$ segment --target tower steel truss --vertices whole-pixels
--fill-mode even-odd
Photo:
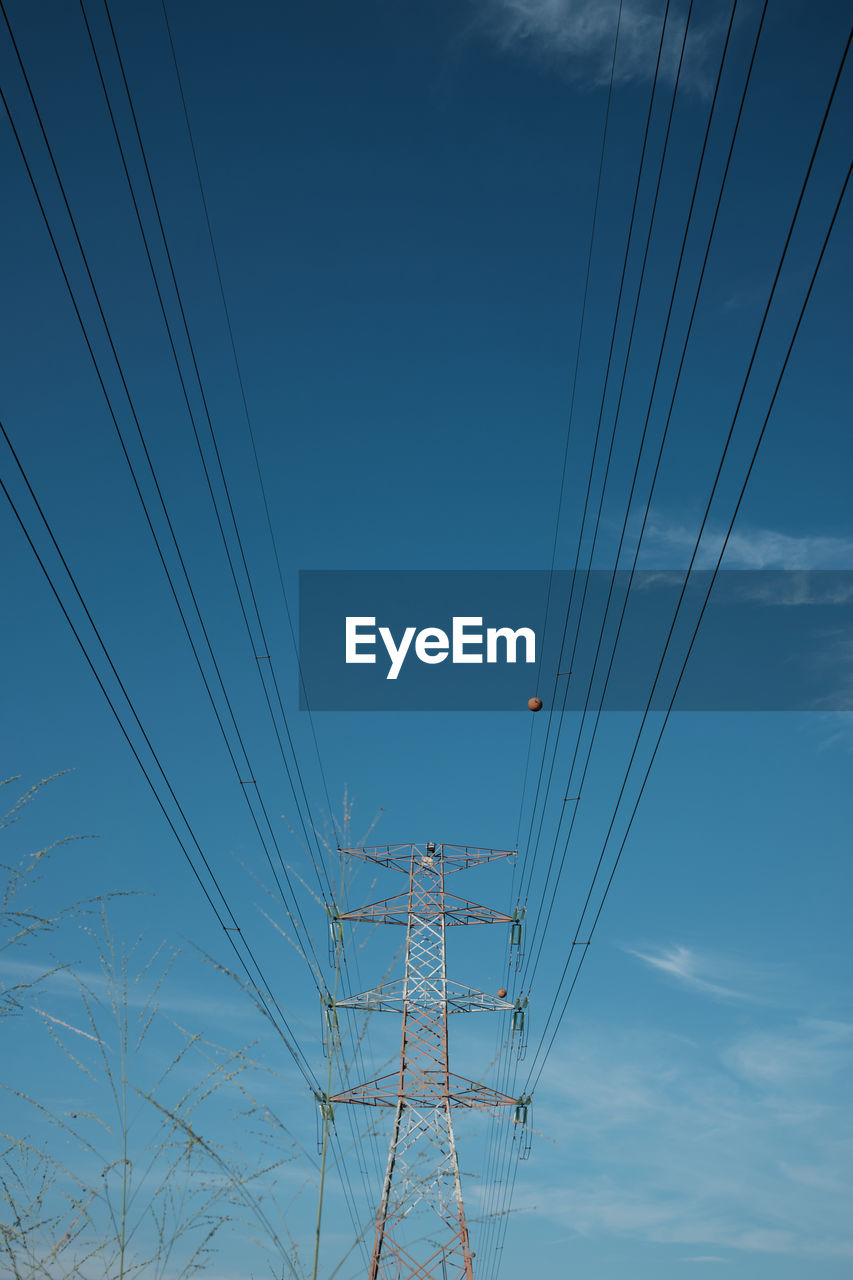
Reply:
[[[368,1010],[396,1010],[402,1012],[402,1039],[398,1071],[334,1094],[329,1102],[394,1108],[394,1119],[370,1262],[369,1280],[425,1280],[429,1277],[473,1279],[472,1258],[463,1202],[451,1107],[485,1108],[518,1107],[518,1100],[450,1072],[447,1025],[448,1013],[488,1009],[515,1010],[514,1003],[447,980],[445,936],[447,926],[495,922],[516,925],[518,919],[445,893],[445,879],[451,873],[511,855],[509,851],[427,843],[341,851],[408,874],[408,892],[356,910],[336,914],[332,922],[333,936],[339,937],[340,921],[397,923],[407,927],[404,980],[336,1001],[339,1007]]]

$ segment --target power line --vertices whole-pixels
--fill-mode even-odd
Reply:
[[[586,317],[604,166],[615,80],[615,70],[623,10],[623,0],[619,0],[610,65],[608,88],[604,114],[587,253],[584,283],[569,403],[569,414],[562,462],[559,492],[542,630],[543,644],[549,618],[561,515],[564,497],[567,467],[575,408],[577,383]],[[535,721],[531,717],[519,808],[515,845],[519,850],[522,819],[530,765]],[[484,1177],[488,1185],[492,1172],[499,1136],[494,1125],[489,1136]],[[501,1031],[498,1027],[496,1035],[497,1076],[501,1080]],[[543,754],[547,751],[552,712],[550,708]],[[533,807],[534,813],[541,783],[542,769],[541,764]],[[514,895],[515,880],[518,868],[516,858],[513,868],[511,901]],[[491,1223],[488,1214],[490,1202],[486,1200],[487,1219],[485,1232],[487,1239]],[[541,648],[537,670],[537,686],[541,675],[542,652]],[[505,968],[509,961],[509,945],[507,941]],[[579,555],[583,525],[582,521],[578,550]],[[590,470],[591,485],[594,455]],[[508,1079],[509,1066],[503,1079]]]
[[[160,0],[180,98],[213,260],[231,349],[260,490],[288,626],[296,657],[299,679],[307,711],[329,816],[337,828],[320,751],[313,714],[309,702],[285,584],[277,540],[274,532],[269,501],[258,452],[253,424],[229,308],[204,185],[181,74],[165,0]]]
[[[644,168],[652,116],[657,91],[662,54],[671,1],[667,0],[662,20],[654,73],[635,184],[625,250],[623,258],[603,383],[601,400],[594,439],[592,459],[583,508],[578,545],[566,609],[558,665],[562,663],[581,550],[588,511],[603,418],[604,407],[615,345],[616,336],[629,259]],[[547,735],[546,737],[525,849],[521,891],[522,900],[525,896],[524,875],[527,874],[527,887],[529,891],[532,860],[528,868],[529,847],[547,750]],[[555,699],[559,676],[555,676],[551,701],[552,705]],[[564,708],[569,685],[565,685]],[[552,722],[549,716],[549,730]]]
[[[578,566],[589,507],[597,453],[603,418],[605,400],[615,345],[615,341],[633,235],[642,179],[645,168],[646,153],[657,89],[662,54],[670,8],[668,0],[662,20],[654,74],[649,100],[635,186],[617,297],[597,424],[594,441],[592,457],[585,496],[574,568],[571,580],[568,603],[566,607],[560,651],[557,667],[562,667],[569,621],[571,611]],[[621,7],[620,5],[611,66],[611,75],[598,175],[592,233],[590,237],[582,312],[582,319],[576,356],[572,388],[572,412],[574,407],[574,396],[579,365],[580,352],[591,267],[595,225],[598,209],[598,202],[603,168],[604,154],[612,93],[615,64],[621,18]],[[526,843],[520,897],[523,901],[529,891],[541,833],[541,821],[532,859],[530,856],[530,843],[541,786],[553,718],[550,712],[530,821],[530,825]],[[678,67],[660,163],[651,217],[643,261],[643,273],[645,268],[657,200],[659,192],[673,111],[679,83],[685,47],[689,30],[693,4],[691,0],[682,36]],[[549,586],[546,607],[546,618],[550,602],[560,516],[571,427],[571,412],[564,456],[560,495],[549,579]],[[559,737],[568,694],[568,680],[564,686],[563,706],[558,724],[551,767],[548,779],[542,812],[543,817],[551,782]],[[493,1168],[495,1145],[501,1141],[494,1130],[487,1160],[487,1179],[493,1174],[492,1192],[493,1197],[501,1180]],[[612,453],[615,434],[615,422],[614,420],[603,485],[606,486]],[[507,1065],[506,1072],[506,1080],[512,1074],[514,1086],[518,1070],[518,1061],[513,1066]],[[637,310],[642,283],[642,272],[641,274],[631,331],[633,337],[633,326],[636,321]],[[551,702],[554,703],[560,676],[555,676]],[[604,492],[604,486],[595,527],[595,537],[597,535]],[[505,1138],[502,1162],[508,1159],[509,1140]],[[491,1219],[486,1229],[494,1234],[495,1221]],[[527,768],[526,766],[522,794],[522,804],[527,781]],[[511,1087],[505,1082],[501,1087],[507,1091]],[[531,749],[528,745],[528,768]],[[573,659],[569,659],[568,664],[571,669]],[[523,886],[527,876],[527,891]],[[487,1202],[487,1207],[491,1208],[493,1202]],[[519,986],[524,990],[524,979]],[[593,537],[593,550],[596,542]],[[584,599],[586,594],[584,587]]]
[[[567,468],[574,416],[576,391],[589,291],[594,243],[598,219],[600,197],[615,75],[615,68],[624,1],[619,0],[605,111],[604,116],[587,256],[574,366],[569,402],[569,414],[563,455],[554,534],[548,580],[544,618],[541,633],[544,642],[549,617],[561,516],[564,498]],[[534,722],[531,718],[518,819],[515,847],[519,847],[522,817],[529,770]],[[537,687],[541,674],[543,651],[541,645],[537,669]],[[551,712],[549,707],[549,728]]]
[[[581,955],[572,984],[565,1000],[559,1019],[551,1037],[544,1056],[537,1072],[535,1067],[536,1060],[542,1048],[549,1023],[564,980],[573,959],[574,945],[578,942],[589,899],[591,897],[592,885],[566,962],[566,966],[558,988],[554,1003],[545,1025],[545,1029],[533,1061],[533,1064],[526,1088],[537,1082],[540,1076],[549,1052],[552,1046],[566,1009],[567,1004],[577,980],[581,968],[589,948],[589,941],[598,922],[604,903],[615,873],[619,860],[630,830],[668,718],[673,705],[718,571],[743,498],[769,418],[770,417],[787,364],[807,306],[835,222],[842,203],[847,187],[851,171],[849,169],[843,187],[835,207],[834,212],[823,242],[805,299],[804,299],[749,466],[724,542],[723,547],[721,548],[716,567],[714,569],[713,577],[708,587],[708,590],[692,636],[677,682],[644,777],[643,782],[635,802],[627,830],[626,830],[618,854],[611,872],[604,893],[589,932],[589,939],[581,947]],[[693,558],[691,559],[691,569],[704,531],[713,498],[737,418],[742,404],[750,374],[757,354],[757,350],[773,298],[789,247],[803,199],[836,91],[843,71],[844,65],[849,50],[850,38],[846,45],[834,84],[826,107],[770,293],[747,372],[738,402],[726,445],[714,483],[708,506],[697,540]],[[655,687],[659,677],[666,651],[665,647],[655,681]],[[649,705],[644,716],[643,723],[644,723],[654,694],[654,687],[649,699]],[[679,608],[687,585],[687,578],[683,587],[681,599],[679,600]],[[612,820],[605,843],[605,848],[614,822]],[[593,885],[602,861],[599,859],[599,867],[596,868],[595,876],[593,877]],[[635,748],[635,753],[642,732],[642,724]],[[670,638],[674,629],[675,619],[673,619],[673,624],[670,630]],[[618,799],[616,808],[621,803],[622,790]],[[626,773],[625,783],[623,783],[623,792],[625,784],[629,775]],[[615,643],[618,642],[618,632],[616,642],[614,642],[614,651],[615,651]],[[639,543],[637,548],[637,555],[639,554]],[[514,1185],[515,1178],[513,1176],[512,1183]],[[631,764],[628,767],[628,772],[630,772]],[[630,761],[633,762],[633,753]],[[640,537],[640,543],[642,539],[642,532]],[[669,637],[667,638],[667,646],[669,642]],[[614,809],[614,821],[616,812]],[[707,263],[707,252],[705,262]],[[635,567],[636,567],[636,556],[635,556]],[[677,616],[678,608],[676,609],[676,616]],[[669,418],[667,420],[667,426],[669,422]],[[623,616],[624,616],[624,606],[623,606]],[[670,405],[670,414],[672,409]],[[690,572],[688,568],[688,577]],[[611,657],[611,666],[612,666],[612,657]],[[762,14],[762,22],[763,22],[763,14]],[[682,354],[682,362],[683,362],[683,354]],[[604,850],[602,850],[602,858]],[[535,1080],[534,1080],[534,1072],[535,1072]],[[760,34],[760,27],[759,27],[759,34]],[[754,52],[753,52],[753,59],[754,59]],[[679,374],[681,366],[679,368]]]
[[[635,186],[631,212],[610,341],[607,363],[603,385],[588,482],[585,497],[574,567],[564,621],[559,660],[557,664],[558,671],[564,664],[562,659],[564,653],[580,554],[583,541],[583,534],[587,518],[606,395],[614,349],[616,335],[633,235],[640,190],[645,166],[646,152],[657,89],[660,65],[669,12],[669,4],[667,4],[662,21],[655,71],[650,96]],[[666,155],[672,117],[680,79],[683,60],[690,24],[693,6],[691,1],[683,31],[677,71],[663,145],[649,227],[631,329],[632,338],[637,313],[656,207],[661,184],[664,160]],[[496,1198],[500,1193],[498,1189],[504,1182],[507,1172],[506,1165],[510,1158],[512,1144],[507,1136],[500,1134],[493,1130],[488,1154],[486,1179],[490,1183],[486,1209],[493,1209]],[[532,859],[530,856],[530,840],[541,788],[544,764],[546,758],[553,719],[550,713],[531,815],[525,853],[525,862],[522,872],[522,886],[520,897],[525,899],[524,879],[527,875],[527,892],[530,888],[542,824],[541,820]],[[599,166],[593,229],[590,239],[587,263],[585,288],[582,314],[585,314],[594,239],[594,226],[598,208],[598,196],[600,188],[604,156],[604,146],[606,139],[606,122]],[[546,615],[550,602],[551,590],[556,554],[557,538],[563,495],[563,487],[569,444],[569,432],[567,437],[563,463],[563,474],[552,555]],[[551,766],[542,809],[543,816],[550,788],[559,737],[568,694],[568,680],[564,685],[563,706],[558,723]],[[611,437],[598,514],[590,557],[591,560],[596,540],[615,436],[615,421]],[[507,1063],[501,1089],[515,1094],[519,1063],[517,1058],[513,1063]],[[486,1232],[487,1238],[487,1255],[496,1243],[498,1223],[497,1217],[490,1216],[487,1222]],[[608,94],[607,117],[609,114],[621,14],[620,8],[612,61],[610,89]],[[581,324],[572,388],[572,409],[574,405],[574,394],[578,372],[583,324]],[[503,1151],[495,1168],[495,1150],[503,1142]],[[558,674],[554,680],[552,703],[556,700],[556,692],[560,678]],[[526,989],[523,976],[518,986],[522,992]],[[527,780],[526,768],[522,793],[522,803]],[[626,369],[630,348],[630,341],[626,357]],[[573,657],[568,660],[569,669],[573,664]],[[528,767],[529,765],[530,749],[528,745]],[[586,588],[584,588],[584,600],[586,595]]]
[[[816,280],[853,172],[852,164],[848,169],[838,196],[780,369],[718,557],[671,696],[624,835],[589,932],[591,940],[616,871],[675,700],[740,508]],[[842,75],[853,35],[851,29],[822,120],[760,325],[724,448],[673,618],[637,738],[604,843],[603,854],[606,848],[651,704],[669,644],[704,532],[717,486],[732,438],[769,313],[836,91]],[[527,1087],[539,1079],[587,952],[589,945],[583,945],[576,973],[538,1070],[536,1065],[572,956],[571,950],[538,1047],[534,1056]],[[589,895],[581,914],[575,938],[579,936],[589,903]],[[600,859],[593,884],[601,864]]]
[[[149,528],[154,539],[161,560],[161,563],[167,576],[180,615],[189,639],[209,697],[210,697],[221,730],[228,746],[229,753],[234,761],[233,755],[224,732],[224,729],[202,667],[175,589],[174,584],[170,576],[163,554],[151,521],[147,506],[142,495],[136,475],[127,452],[126,447],[119,427],[118,422],[72,288],[42,202],[34,178],[21,144],[20,138],[15,127],[5,97],[2,98],[8,114],[23,160],[35,194],[38,204],[46,225],[54,249],[60,269],[66,284],[71,300],[81,328],[82,332],[95,368],[98,379],[107,402],[109,411],[120,440],[125,457],[131,471],[137,492],[144,509]],[[111,348],[121,377],[122,384],[142,441],[144,450],[152,471],[152,476],[163,506],[164,513],[175,543],[175,547],[182,565],[190,592],[199,618],[199,621],[211,654],[215,669],[217,670],[222,691],[232,716],[232,721],[234,722],[235,731],[237,731],[239,737],[239,730],[233,716],[228,698],[192,588],[168,515],[168,512],[163,501],[162,494],[142,435],[141,428],[136,415],[123,372],[115,349],[114,342],[109,331],[109,326],[102,308],[94,281],[92,278],[89,266],[44,129],[38,110],[27,79],[25,69],[21,63],[22,73],[30,93],[31,99],[40,125],[42,129],[42,133],[46,144],[54,169],[55,175],[59,184],[69,217],[71,220],[77,241],[96,300],[101,317],[105,327]],[[266,988],[268,995],[275,1005],[275,1006],[287,1026],[280,1009],[275,1001],[268,983],[264,977],[261,971],[251,947],[243,932],[235,923],[230,926],[225,925],[224,921],[219,920],[228,936],[229,944],[231,945],[238,957],[238,960],[245,972],[253,990],[257,989],[251,975],[247,969],[245,961],[240,954],[232,936],[232,931],[240,934],[240,938],[247,952],[255,965],[260,979]],[[282,1036],[288,1049],[294,1057],[306,1081],[314,1093],[316,1082],[314,1079],[309,1065],[302,1052],[298,1049],[298,1043],[295,1038],[291,1036],[290,1042],[282,1031],[269,1009],[267,1001],[262,992],[258,992],[259,1002],[269,1018]],[[147,780],[153,786],[153,783],[134,748],[134,754],[143,769]],[[313,950],[309,933],[303,922],[303,928],[311,948]],[[8,26],[8,18],[4,8],[3,12]],[[174,831],[174,825],[167,814],[166,815]],[[11,29],[9,30],[14,45],[14,37]],[[274,868],[272,868],[276,881],[278,879]],[[181,841],[181,846],[187,856],[187,852]],[[239,775],[239,769],[235,762],[235,768]],[[259,830],[258,832],[263,844],[263,838]],[[315,957],[315,963],[317,963],[318,973],[319,973],[319,965]],[[206,895],[209,899],[209,894],[205,891]],[[244,796],[246,793],[244,788],[241,788],[244,791]],[[254,812],[252,811],[253,820],[254,820]],[[286,869],[283,867],[287,877]],[[161,808],[164,808],[161,801]],[[271,831],[274,839],[274,832]],[[20,64],[20,54],[18,54]],[[297,912],[298,912],[298,902],[297,902]],[[248,804],[248,796],[246,796]],[[180,840],[175,831],[176,836]],[[310,852],[310,844],[309,844],[309,852]]]
[[[274,666],[226,477],[195,350],[144,144],[107,0],[104,6],[152,200],[199,392],[230,517],[260,636],[260,647],[255,641],[219,510],[163,298],[108,90],[83,1],[79,0],[80,8],[117,145],[125,178],[144,245],[149,268],[167,333],[207,485],[252,652],[257,657],[258,649],[266,655],[297,778],[310,825],[313,830],[310,807],[282,699]],[[308,850],[321,893],[325,897],[321,877],[286,756],[259,663],[258,670],[280,751],[302,826]],[[329,888],[329,880],[315,831],[319,862]]]
[[[685,338],[681,353],[678,369],[670,401],[662,439],[648,500],[646,504],[642,523],[635,550],[633,561],[625,594],[623,598],[621,610],[604,684],[599,702],[599,707],[596,714],[593,731],[588,747],[579,789],[581,793],[600,721],[601,711],[612,671],[616,652],[630,596],[630,592],[636,571],[649,512],[651,508],[651,503],[658,477],[663,447],[671,421],[672,415],[686,355],[687,347],[692,330],[698,304],[699,296],[710,254],[711,244],[721,203],[725,181],[728,171],[743,107],[757,47],[757,43],[761,33],[761,27],[767,8],[766,2],[756,36],[756,40],[753,50],[753,55],[750,65],[741,100],[741,104],[730,145],[723,177],[723,185],[720,191],[714,214],[704,257]],[[560,867],[561,873],[576,817],[577,809],[574,810],[564,846]],[[788,246],[799,207],[799,202],[783,252],[783,262]],[[576,747],[569,776],[569,785],[571,785],[577,751]],[[818,136],[818,146],[826,120],[826,115],[821,125],[821,131]],[[760,339],[766,317],[766,313],[756,342]],[[768,302],[768,309],[775,289],[775,281]],[[805,181],[808,182],[808,174],[811,172],[811,163]],[[816,148],[812,156],[812,165],[816,152]],[[830,96],[827,113],[832,101]],[[805,184],[801,192],[800,201],[805,188]],[[650,399],[649,412],[651,411],[651,401]],[[623,525],[623,538],[625,529]],[[608,595],[608,607],[610,600]],[[537,953],[537,964],[539,958]]]
[[[599,501],[582,592],[571,652],[566,662],[570,672],[574,667],[593,563],[613,456],[616,434],[636,327],[648,259],[669,143],[672,123],[682,72],[684,56],[693,10],[693,0],[690,0],[683,32],[675,81],[667,119],[658,171],[625,354]],[[530,864],[529,887],[538,851],[563,721],[561,714],[558,723],[547,784],[541,810],[536,842]],[[599,416],[599,428],[603,416],[610,373],[610,362],[618,318],[618,305],[603,386]],[[568,698],[569,683],[567,679],[564,685],[563,712]],[[564,666],[562,648],[557,666]],[[567,624],[571,603],[571,598],[566,617]],[[559,680],[555,679],[555,692]]]
[[[286,732],[297,777],[310,824],[313,831],[319,857],[319,865],[323,873],[330,897],[333,892],[312,818],[300,767],[283,704],[272,655],[264,628],[222,462],[153,181],[141,134],[141,130],[126,75],[114,25],[109,11],[109,4],[104,0],[105,9],[160,231],[228,506],[228,508],[240,551],[240,556],[261,638],[261,646],[268,658],[276,697]],[[82,0],[79,0],[89,40],[119,151],[125,176],[145,247],[148,262],[169,337],[170,345],[184,392],[186,403],[211,498],[231,571],[233,582],[240,601],[241,611],[250,643],[255,649],[251,626],[244,606],[236,573],[229,550],[223,525],[218,512],[216,501],[180,366],[176,348],[171,334],[167,315],[130,174],[95,43]],[[306,843],[325,904],[327,897],[320,880],[318,864],[315,859],[276,725],[275,718],[264,681],[266,702],[297,805]],[[309,945],[319,977],[319,963],[293,889],[294,900],[297,901],[297,911],[309,942]],[[374,1159],[379,1169],[379,1157],[375,1139],[372,1144]],[[315,983],[322,998],[326,987],[322,980]],[[258,799],[266,813],[263,800],[258,786]],[[238,369],[239,382],[244,395],[244,385]],[[257,787],[257,775],[249,766]],[[345,957],[344,966],[348,970],[348,959]],[[358,1055],[360,1056],[360,1046],[358,1046]]]
[[[4,424],[0,421],[0,430],[26,488],[110,669],[185,827],[190,839],[222,905],[222,911],[217,907],[140,754],[76,626],[21,514],[1,475],[0,486],[29,545],[102,693],[197,881],[266,1015],[281,1037],[310,1089],[318,1087],[310,1067],[275,998],[256,957],[228,902],[224,892],[181,805],[121,678],[18,456]],[[259,989],[233,936],[236,931],[264,990]],[[273,1004],[284,1030],[268,1008],[267,999]]]
[[[646,154],[658,84],[659,72],[669,13],[668,3],[662,21],[654,77],[651,90],[635,186],[628,231],[612,328],[607,362],[603,384],[591,464],[584,504],[575,563],[575,570],[572,577],[568,602],[565,615],[558,668],[564,665],[562,659],[565,648],[566,638],[580,554],[589,506],[596,459],[603,418],[606,395],[615,346],[615,341],[634,229],[640,190],[645,169]],[[649,225],[631,328],[631,339],[633,335],[648,253],[654,217],[662,179],[663,167],[666,155],[674,107],[679,85],[684,53],[689,32],[693,6],[691,0],[682,34],[678,65],[663,144]],[[530,841],[542,780],[544,765],[547,754],[552,721],[550,715],[530,822],[530,828],[527,839],[525,865],[523,869],[521,899],[525,898],[524,877],[527,876],[528,892],[530,886],[541,834],[541,821],[532,859],[530,856]],[[597,536],[605,488],[607,483],[615,436],[615,420],[611,437],[598,512],[590,557],[593,553]],[[544,811],[550,789],[557,746],[562,725],[562,714],[565,710],[568,688],[568,682],[564,685],[563,708],[558,725],[553,755],[541,814],[544,818]],[[513,1085],[503,1084],[501,1088],[512,1091],[518,1071],[518,1060],[511,1066],[507,1065],[507,1077],[512,1073]],[[589,281],[594,234],[590,239],[586,278],[587,289]],[[552,555],[551,574],[549,578],[549,594],[548,601],[550,604],[550,584],[553,573],[557,541],[556,529]],[[603,140],[598,177],[598,188],[600,189],[606,134]],[[573,398],[579,364],[580,342],[579,338],[573,381]],[[611,91],[618,39],[618,23],[611,69]],[[504,1153],[500,1168],[503,1173],[503,1163],[508,1159],[509,1139],[504,1139]],[[495,1170],[492,1188],[493,1197],[501,1180]],[[491,1220],[487,1229],[494,1235],[497,1220]],[[560,677],[555,675],[552,701],[554,700]],[[564,456],[563,473],[564,477],[569,443],[567,434],[566,451]],[[574,649],[572,657],[568,659],[569,669],[573,664]],[[626,359],[626,366],[630,353],[630,338]],[[524,977],[519,988],[525,989]],[[596,195],[596,215],[598,203],[598,189]],[[608,116],[610,105],[610,93],[608,99]],[[493,1133],[493,1141],[500,1141]],[[586,290],[584,300],[584,311],[586,304]],[[624,374],[621,386],[624,388]],[[586,587],[584,587],[584,600],[586,595]],[[557,524],[559,527],[559,508]],[[560,502],[562,506],[562,488]]]
[[[257,622],[260,629],[261,643],[270,663],[270,670],[293,758],[295,768],[318,850],[319,860],[331,899],[334,894],[321,852],[315,824],[313,823],[301,771],[285,713],[274,665],[272,660],[272,652],[265,633],[204,391],[201,376],[179,288],[174,265],[159,209],[159,205],[141,134],[141,131],[110,11],[108,0],[103,1],[124,86],[228,504],[229,510],[237,539],[245,575],[247,579]],[[301,680],[301,669],[288,602],[287,601],[281,566],[272,526],[268,502],[249,412],[245,385],[239,363],[229,310],[189,119],[189,116],[165,5],[162,6],[253,454],[267,518],[269,534],[272,542],[286,612],[299,668]],[[182,386],[212,501],[216,511],[216,502],[196,429],[193,414],[181,373],[177,352],[173,340],[141,216],[93,36],[82,0],[79,1],[119,151],[127,183],[132,199],[163,317],[168,333]],[[251,628],[240,598],[240,590],[230,557],[223,527],[217,511],[217,521],[232,571],[232,577],[240,600],[243,616],[251,644],[252,642]],[[309,716],[330,817],[334,820],[312,717],[309,708]],[[309,853],[319,883],[319,873],[314,859],[304,821],[300,815]],[[378,1171],[379,1168],[379,1150],[375,1138],[372,1141],[373,1156]],[[267,705],[275,728],[275,719],[267,697]],[[348,957],[344,955],[344,968],[347,973],[349,969]],[[360,1044],[357,1043],[357,1057],[361,1057]],[[325,904],[326,894],[320,884],[321,892]],[[311,949],[319,970],[318,962],[312,946]],[[263,801],[259,791],[259,800],[263,807]],[[287,770],[287,761],[281,753]],[[291,779],[291,789],[294,787]],[[278,739],[281,748],[281,739]],[[256,777],[250,768],[253,777]]]
[[[231,720],[251,778],[254,774],[210,640],[164,498],[102,304],[33,91],[2,0],[0,6],[7,28],[86,272],[161,507]],[[239,781],[242,773],[234,755],[158,537],[83,318],[35,179],[5,95],[0,86],[0,94],[18,147],[103,394],[163,569],[221,733]],[[294,907],[309,947],[313,952],[313,944],[303,918],[268,815],[259,794],[259,798],[279,859],[283,874],[292,893]],[[248,788],[241,783],[241,789],[285,906],[287,902],[249,798]],[[287,908],[294,925],[298,925],[291,909]],[[319,963],[315,955],[316,974],[320,974]]]
[[[710,135],[730,37],[739,0],[735,0],[732,8],[702,145],[662,336],[629,495],[588,683],[584,707],[575,741],[566,787],[571,792],[575,765],[582,738],[607,622],[620,557],[626,533],[667,339]],[[694,295],[693,306],[682,346],[681,360],[675,381],[668,414],[659,444],[650,492],[645,506],[646,514],[650,508],[659,472],[673,409],[723,197],[767,7],[765,3],[753,42],[752,58],[748,67],[707,240],[704,258]],[[540,914],[536,913],[534,935],[539,932],[538,950],[530,949],[534,959],[531,972],[529,959],[525,972],[533,980],[552,913],[554,898],[551,894],[544,923],[540,928]],[[548,896],[547,890],[565,812],[561,807],[541,897],[543,909]],[[603,703],[621,632],[621,624],[626,610],[632,576],[625,593],[622,613],[612,648],[610,664],[600,700]],[[567,835],[554,886],[554,894],[562,876],[568,846],[579,806],[573,806]],[[600,705],[587,753],[586,762],[577,793],[581,797],[601,712]],[[645,518],[635,553],[634,569],[637,563]],[[553,774],[556,753],[550,767]]]

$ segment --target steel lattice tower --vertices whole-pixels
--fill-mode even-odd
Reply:
[[[451,1111],[452,1106],[487,1108],[519,1105],[517,1100],[450,1072],[447,1027],[448,1013],[486,1009],[515,1010],[515,1004],[447,980],[445,934],[448,925],[505,922],[520,934],[518,919],[446,893],[445,881],[448,874],[500,858],[511,856],[511,852],[449,845],[413,844],[341,851],[408,874],[408,892],[335,916],[332,935],[339,939],[341,921],[405,924],[407,931],[404,978],[336,1002],[341,1007],[402,1012],[402,1037],[399,1068],[395,1073],[352,1087],[328,1099],[330,1104],[349,1103],[394,1108],[394,1119],[369,1271],[370,1280],[473,1279],[472,1260],[464,1208]]]

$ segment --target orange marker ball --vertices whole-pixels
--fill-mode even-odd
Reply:
[[[543,704],[541,699],[537,697],[534,697],[528,700],[528,707],[530,711],[537,712],[542,709]]]
[[[507,996],[507,990],[504,988],[499,988],[497,993],[498,997],[502,999]]]

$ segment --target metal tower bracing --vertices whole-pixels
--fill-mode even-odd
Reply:
[[[445,934],[448,925],[501,922],[511,925],[511,938],[520,941],[519,914],[507,915],[446,893],[445,882],[448,874],[512,855],[509,851],[427,843],[341,851],[406,874],[409,891],[349,912],[332,913],[332,937],[338,945],[342,921],[396,923],[407,927],[404,979],[336,1001],[338,1007],[402,1012],[402,1036],[399,1068],[393,1073],[342,1091],[327,1100],[329,1104],[357,1104],[394,1109],[394,1119],[370,1262],[369,1280],[424,1280],[428,1277],[473,1279],[472,1259],[463,1201],[451,1110],[452,1106],[485,1109],[515,1107],[515,1120],[526,1120],[526,1103],[450,1072],[447,1025],[448,1013],[489,1009],[517,1012],[518,1006],[500,996],[493,996],[447,980]]]

